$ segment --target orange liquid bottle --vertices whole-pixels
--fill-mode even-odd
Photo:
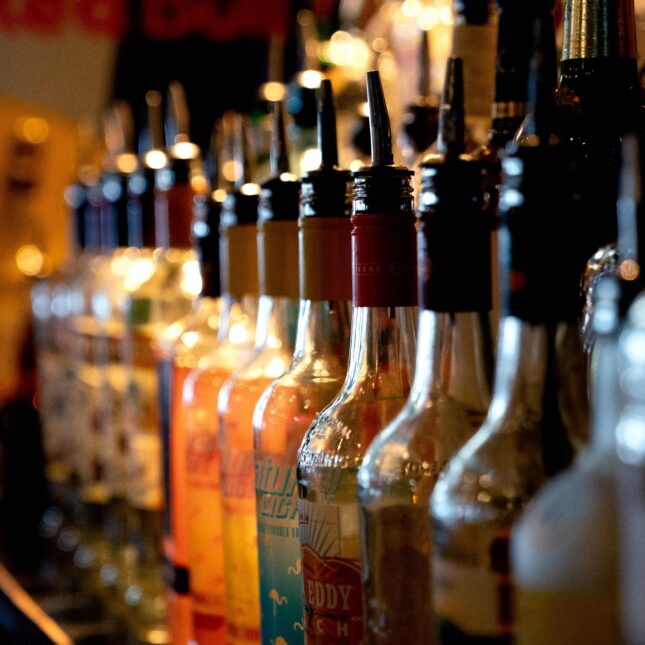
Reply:
[[[296,454],[305,432],[315,417],[338,393],[346,376],[351,314],[351,206],[351,174],[338,168],[335,119],[330,80],[322,83],[319,96],[318,133],[322,161],[319,169],[306,174],[302,179],[299,228],[300,256],[300,312],[294,357],[289,369],[266,390],[257,406],[254,419],[255,479],[257,513],[262,641],[265,645],[283,640],[293,645],[304,642],[301,565],[298,526],[296,482]]]
[[[185,470],[186,502],[184,513],[186,525],[194,639],[201,645],[221,645],[226,635],[220,477],[220,456],[218,434],[217,396],[222,385],[236,369],[247,363],[253,354],[258,297],[257,220],[259,186],[248,181],[249,171],[245,149],[245,126],[240,120],[236,141],[236,158],[241,157],[243,172],[236,189],[227,196],[222,210],[220,230],[222,305],[218,341],[213,349],[185,379],[182,396],[176,408],[176,423],[182,425],[185,438],[183,462]]]
[[[255,352],[249,363],[237,371],[222,387],[218,401],[220,424],[221,474],[223,513],[223,541],[225,560],[226,608],[228,643],[236,645],[257,644],[260,640],[260,619],[253,449],[253,413],[260,396],[269,384],[283,373],[289,364],[293,353],[298,304],[298,244],[299,184],[289,172],[284,131],[283,104],[274,102],[274,125],[271,144],[271,162],[272,178],[263,184],[260,199],[258,234],[260,296]]]

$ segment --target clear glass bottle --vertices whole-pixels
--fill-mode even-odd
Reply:
[[[217,399],[221,387],[234,371],[247,363],[253,355],[258,299],[257,225],[259,185],[252,183],[246,148],[246,124],[240,116],[235,139],[235,157],[244,170],[237,187],[228,194],[223,204],[220,229],[222,308],[217,344],[213,350],[200,360],[197,367],[189,371],[187,367],[175,367],[186,371],[180,406],[176,407],[175,423],[183,425],[185,432],[185,455],[187,546],[194,638],[201,645],[220,645],[226,635],[220,463]]]
[[[305,432],[316,416],[337,394],[346,376],[351,314],[351,210],[350,173],[339,169],[334,106],[330,80],[322,80],[318,109],[318,145],[322,161],[319,169],[305,174],[301,181],[299,232],[300,272],[300,305],[295,350],[290,367],[261,396],[254,413],[255,482],[258,537],[262,642],[267,645],[281,638],[288,643],[302,643],[302,571],[298,536],[296,454]]]
[[[398,416],[370,444],[358,473],[358,494],[361,511],[361,531],[367,643],[434,643],[432,615],[428,502],[437,478],[450,457],[472,436],[486,413],[490,397],[490,333],[488,317],[490,306],[490,248],[491,218],[486,209],[481,163],[464,154],[463,79],[460,59],[449,59],[440,120],[439,154],[429,155],[421,165],[422,191],[420,198],[419,231],[421,302],[415,376],[408,401]],[[459,249],[458,269],[454,260],[455,249]],[[410,582],[414,580],[414,593],[409,593]]]
[[[262,184],[259,201],[258,246],[260,291],[255,351],[251,360],[232,375],[221,388],[218,398],[221,462],[227,637],[230,644],[258,643],[260,639],[259,585],[253,455],[253,411],[262,393],[274,379],[283,374],[290,362],[293,353],[298,304],[298,233],[297,229],[299,186],[295,176],[290,174],[284,129],[283,103],[274,102],[271,160],[272,178]]]
[[[569,164],[552,133],[552,93],[555,77],[549,54],[554,48],[553,24],[550,16],[535,19],[537,39],[529,88],[531,116],[522,141],[510,148],[504,162],[501,194],[500,265],[503,272],[500,282],[506,290],[492,401],[481,429],[450,461],[436,485],[430,503],[432,546],[433,601],[439,643],[512,643],[514,638],[513,581],[509,548],[512,524],[545,481],[568,465],[573,453],[570,436],[586,423],[586,370],[576,325],[579,302],[579,281],[584,263],[584,247],[579,238],[585,226],[585,213],[577,204],[569,182]]]
[[[417,309],[416,250],[411,177],[413,173],[408,168],[393,166],[389,121],[379,74],[375,71],[367,74],[372,141],[372,165],[354,173],[353,208],[353,311],[348,372],[339,394],[317,417],[306,433],[298,453],[299,537],[302,548],[302,568],[304,580],[304,630],[306,643],[360,643],[363,638],[363,613],[361,587],[361,560],[356,476],[365,451],[373,439],[402,408],[410,390],[414,366]]]
[[[169,95],[169,131],[180,128],[168,149],[168,167],[157,170],[155,196],[156,240],[157,246],[151,258],[144,258],[136,263],[129,275],[131,286],[125,306],[127,326],[123,346],[123,354],[128,373],[124,406],[126,453],[128,524],[129,539],[137,563],[124,592],[126,603],[133,608],[131,623],[139,638],[147,642],[163,633],[166,620],[161,564],[164,498],[163,473],[167,424],[161,423],[165,417],[169,390],[159,379],[157,346],[166,328],[187,314],[201,291],[202,284],[197,257],[191,246],[191,234],[195,186],[191,179],[200,177],[199,148],[187,139],[187,112],[182,89],[173,83]]]

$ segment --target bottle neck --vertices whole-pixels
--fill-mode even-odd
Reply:
[[[569,465],[573,455],[571,436],[581,431],[572,424],[584,424],[577,413],[576,401],[567,400],[569,395],[585,388],[576,387],[584,377],[584,371],[561,369],[568,358],[564,354],[571,349],[560,344],[563,337],[571,338],[571,332],[577,333],[575,326],[570,323],[560,323],[551,325],[533,324],[508,315],[501,323],[501,335],[496,366],[494,390],[486,424],[494,432],[528,434],[527,439],[539,441],[544,469],[547,476],[552,476]],[[535,436],[536,429],[540,431],[540,436]]]
[[[386,398],[407,397],[413,378],[416,353],[416,331],[417,307],[354,307],[352,321],[348,371],[344,389],[357,389],[369,381],[369,393],[375,398]]]
[[[247,294],[237,297],[230,294],[224,294],[221,299],[220,319],[218,330],[218,341],[223,342],[228,342],[235,345],[252,344],[255,337],[255,332],[258,315],[258,296]]]
[[[562,61],[603,58],[626,59],[636,60],[636,42],[634,0],[566,0],[565,9],[562,54]]]
[[[300,300],[297,331],[295,344],[294,361],[301,360],[306,357],[336,357],[345,364],[347,360],[352,311],[350,300],[333,301]]]
[[[296,334],[299,304],[298,300],[282,297],[261,295],[259,299],[255,343],[256,350],[268,348],[277,350],[281,349],[290,354],[293,348]]]

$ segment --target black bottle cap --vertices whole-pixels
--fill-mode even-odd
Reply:
[[[189,112],[185,92],[182,85],[176,81],[172,81],[168,87],[168,104],[166,118],[166,131],[167,149],[170,167],[173,174],[172,180],[174,184],[184,184],[189,183],[194,165],[200,158],[200,151],[198,146],[190,140],[190,129]]]
[[[366,73],[366,82],[369,112],[372,166],[364,167],[352,174],[354,181],[354,194],[353,209],[355,214],[372,213],[413,212],[413,203],[412,190],[410,181],[413,171],[403,166],[395,166],[393,162],[392,141],[390,123],[379,72],[371,71]]]
[[[463,68],[461,59],[453,57],[448,60],[440,116],[439,152],[427,156],[421,165],[422,188],[418,217],[419,221],[420,307],[437,311],[488,311],[491,306],[491,274],[490,239],[492,227],[492,218],[486,203],[484,164],[470,155],[464,154],[465,144]]]
[[[248,144],[248,126],[245,116],[237,115],[234,121],[234,158],[241,171],[237,179],[235,189],[228,192],[223,204],[221,218],[222,226],[228,226],[248,224],[255,224],[258,219],[258,210],[260,186],[253,183],[251,157]]]
[[[465,23],[471,25],[483,25],[487,23],[489,19],[491,0],[455,0],[454,5],[454,11],[457,22]]]
[[[318,145],[321,155],[321,163],[319,169],[306,173],[301,179],[300,213],[302,217],[336,217],[351,214],[351,172],[338,169],[338,154],[335,109],[331,81],[323,80],[318,92],[318,108],[317,112],[318,132]]]
[[[413,149],[420,154],[430,146],[436,139],[438,127],[438,103],[431,95],[431,62],[429,42],[429,32],[420,29],[420,42],[418,86],[419,94],[415,103],[408,105],[403,116],[403,132]]]
[[[200,261],[202,278],[202,296],[216,298],[221,295],[220,269],[220,255],[219,234],[222,209],[222,202],[216,199],[218,189],[220,185],[220,177],[222,138],[223,133],[220,121],[214,124],[209,151],[207,155],[211,192],[207,195],[199,195],[195,198],[193,230],[193,243]]]
[[[290,173],[284,118],[284,105],[282,101],[272,102],[273,118],[273,126],[271,135],[270,162],[272,177],[262,184],[259,201],[259,218],[266,220],[297,220],[299,213],[299,198],[300,184],[297,180],[296,176]]]

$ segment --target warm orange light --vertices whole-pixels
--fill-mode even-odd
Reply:
[[[20,247],[16,252],[15,257],[18,268],[24,275],[32,277],[38,275],[42,269],[45,263],[43,254],[37,246],[31,244],[27,244]]]
[[[625,259],[620,264],[619,272],[621,278],[627,281],[631,281],[635,280],[639,277],[640,273],[640,267],[637,261],[630,259]]]
[[[274,102],[282,100],[284,98],[286,91],[285,85],[279,82],[271,81],[261,85],[260,92],[261,97],[268,101]]]
[[[49,137],[49,125],[45,119],[38,117],[25,117],[18,122],[18,134],[29,143],[34,144],[41,144]]]
[[[137,169],[138,165],[138,160],[136,154],[127,153],[118,155],[116,159],[116,166],[120,172],[128,174],[133,172]]]

